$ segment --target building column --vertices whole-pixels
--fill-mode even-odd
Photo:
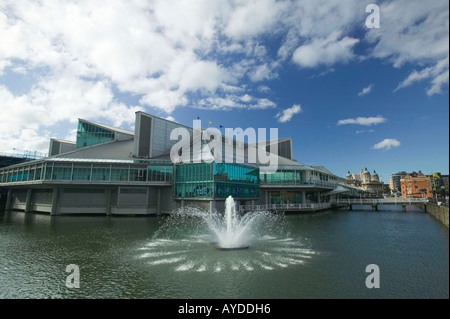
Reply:
[[[320,198],[320,192],[317,192],[317,203],[320,204],[321,203]]]
[[[54,189],[53,187],[52,202],[50,215],[56,215],[57,213],[57,209],[59,198],[59,188],[55,187]]]
[[[304,190],[302,190],[302,204],[306,204],[306,191]]]
[[[157,215],[160,215],[161,213],[161,190],[162,189],[158,188],[157,193],[157,198],[156,211]]]
[[[27,191],[26,200],[25,209],[25,213],[27,213],[31,212],[32,196],[32,190],[30,187]]]
[[[265,197],[265,204],[268,205],[269,205],[270,201],[269,203],[269,198],[270,196],[269,191],[266,190],[265,193],[266,197],[265,195],[266,199]]]
[[[184,206],[184,199],[182,199],[181,202],[181,208],[185,207]]]
[[[111,215],[111,194],[112,190],[110,189],[106,189],[106,209],[105,211],[106,215]]]
[[[5,209],[7,211],[11,210],[12,202],[12,189],[8,189],[6,204]]]

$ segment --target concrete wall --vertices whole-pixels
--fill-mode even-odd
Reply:
[[[148,215],[157,214],[164,210],[171,210],[176,206],[170,188],[121,186],[117,188],[74,188],[61,186],[63,187],[43,189],[45,188],[28,189],[24,188],[11,190],[10,203],[8,209],[19,210],[27,212],[46,212],[52,215],[67,214],[103,214]],[[7,194],[2,194],[2,197],[7,197]]]
[[[426,212],[430,214],[446,226],[449,227],[449,207],[445,206],[440,206],[433,203],[427,203],[425,209]]]

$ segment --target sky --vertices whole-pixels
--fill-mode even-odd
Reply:
[[[294,160],[307,165],[323,165],[339,176],[365,168],[382,176],[384,183],[393,172],[400,171],[449,174],[449,5],[447,0],[396,0],[392,1],[358,0],[279,0],[115,0],[109,1],[77,0],[1,0],[0,8],[0,153],[31,151],[47,153],[51,137],[75,141],[78,118],[134,130],[135,112],[142,111],[190,126],[199,116],[203,127],[246,128],[277,128],[279,138],[293,137]]]

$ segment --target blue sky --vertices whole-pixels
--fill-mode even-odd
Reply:
[[[353,174],[366,167],[381,174],[386,183],[390,174],[399,170],[449,173],[449,52],[449,6],[447,0],[415,1],[393,1],[329,0],[309,1],[239,0],[111,1],[107,6],[101,1],[7,1],[0,2],[0,113],[3,119],[0,131],[0,152],[27,150],[47,152],[49,137],[74,140],[77,119],[82,118],[134,130],[134,112],[141,110],[191,126],[194,119],[201,117],[203,126],[242,128],[278,127],[280,137],[293,137],[294,159],[308,165],[323,165],[336,174],[343,176],[350,170]],[[368,4],[377,4],[380,10],[380,28],[367,28],[365,22],[370,13],[365,11]]]

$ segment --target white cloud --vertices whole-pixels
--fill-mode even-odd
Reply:
[[[398,0],[380,3],[381,21],[381,27],[377,29],[371,29],[367,32],[365,37],[368,42],[374,44],[370,57],[391,61],[394,67],[399,68],[407,64],[415,64],[424,67],[421,71],[414,71],[397,86],[396,90],[406,87],[416,82],[427,79],[432,85],[427,91],[428,95],[440,93],[444,85],[448,85],[449,27],[449,1],[435,1],[427,2],[419,0]]]
[[[381,149],[388,150],[392,148],[399,147],[401,143],[398,140],[394,139],[384,139],[384,140],[378,143],[373,146],[373,149]]]
[[[292,119],[293,115],[300,113],[302,110],[301,106],[297,104],[298,105],[294,105],[290,108],[288,108],[276,114],[276,116],[275,116],[278,120],[278,122],[283,123],[290,121]]]
[[[216,110],[220,110],[227,111],[233,109],[247,109],[260,110],[272,108],[276,108],[276,104],[272,101],[268,99],[264,98],[258,98],[245,94],[243,96],[234,94],[227,94],[223,96],[214,95],[203,99],[199,101],[196,105],[192,105],[192,107],[202,109]]]
[[[427,79],[431,79],[432,86],[427,90],[427,94],[430,96],[434,94],[442,93],[442,88],[446,83],[448,86],[449,80],[449,57],[447,56],[446,58],[440,61],[434,66],[425,68],[419,72],[415,70],[409,74],[409,76],[398,85],[394,92],[407,87],[417,82]]]
[[[362,117],[352,118],[340,120],[338,121],[337,125],[346,125],[351,124],[367,126],[375,125],[380,124],[386,122],[386,118],[382,116],[379,116],[375,117]]]
[[[359,95],[360,97],[365,95],[371,92],[375,85],[374,84],[370,84],[369,86],[364,88],[361,92],[358,93],[358,97]]]
[[[165,117],[165,119],[173,122],[177,122],[175,118],[169,115],[170,116]]]
[[[237,5],[235,10],[231,14],[227,22],[225,29],[225,33],[230,37],[239,40],[246,38],[253,37],[270,30],[279,20],[283,12],[286,8],[286,2],[271,0],[249,0],[247,1],[236,1],[233,5]]]
[[[448,82],[448,1],[441,1],[399,0],[381,3],[381,28],[368,30],[362,38],[356,38],[354,30],[366,20],[365,1],[355,0],[328,1],[224,0],[131,1],[119,0],[108,3],[87,0],[71,1],[2,0],[0,4],[0,77],[7,77],[13,72],[24,74],[35,81],[19,93],[6,84],[0,88],[0,111],[8,120],[0,130],[0,137],[20,145],[19,135],[8,136],[9,129],[31,129],[38,135],[51,137],[59,122],[74,123],[78,117],[99,121],[103,119],[114,125],[133,125],[135,110],[154,109],[167,116],[178,107],[188,106],[222,110],[237,108],[258,110],[276,107],[276,103],[262,95],[270,92],[267,81],[279,77],[278,72],[291,61],[304,69],[326,65],[328,70],[334,70],[334,64],[351,62],[360,57],[355,52],[361,40],[373,46],[366,57],[387,60],[396,67],[411,65],[416,68],[397,86],[398,90],[421,81],[428,81],[427,94],[431,95],[442,92]],[[142,105],[130,105],[121,100],[122,95],[134,97]],[[248,79],[254,82],[254,92],[245,86]],[[280,47],[273,46],[280,39]]]
[[[260,85],[258,88],[258,91],[262,93],[267,93],[271,91],[271,90],[268,86],[264,85]]]
[[[273,65],[265,64],[261,64],[263,65],[259,65],[252,70],[249,75],[249,78],[254,82],[258,82],[260,81],[272,79],[277,77],[278,76],[276,72],[274,72],[275,66]]]
[[[301,67],[310,68],[316,67],[320,65],[329,65],[346,62],[355,57],[353,52],[353,48],[360,40],[346,36],[342,37],[340,33],[335,31],[325,38],[317,38],[308,43],[297,48],[293,54],[292,59],[295,63]]]

